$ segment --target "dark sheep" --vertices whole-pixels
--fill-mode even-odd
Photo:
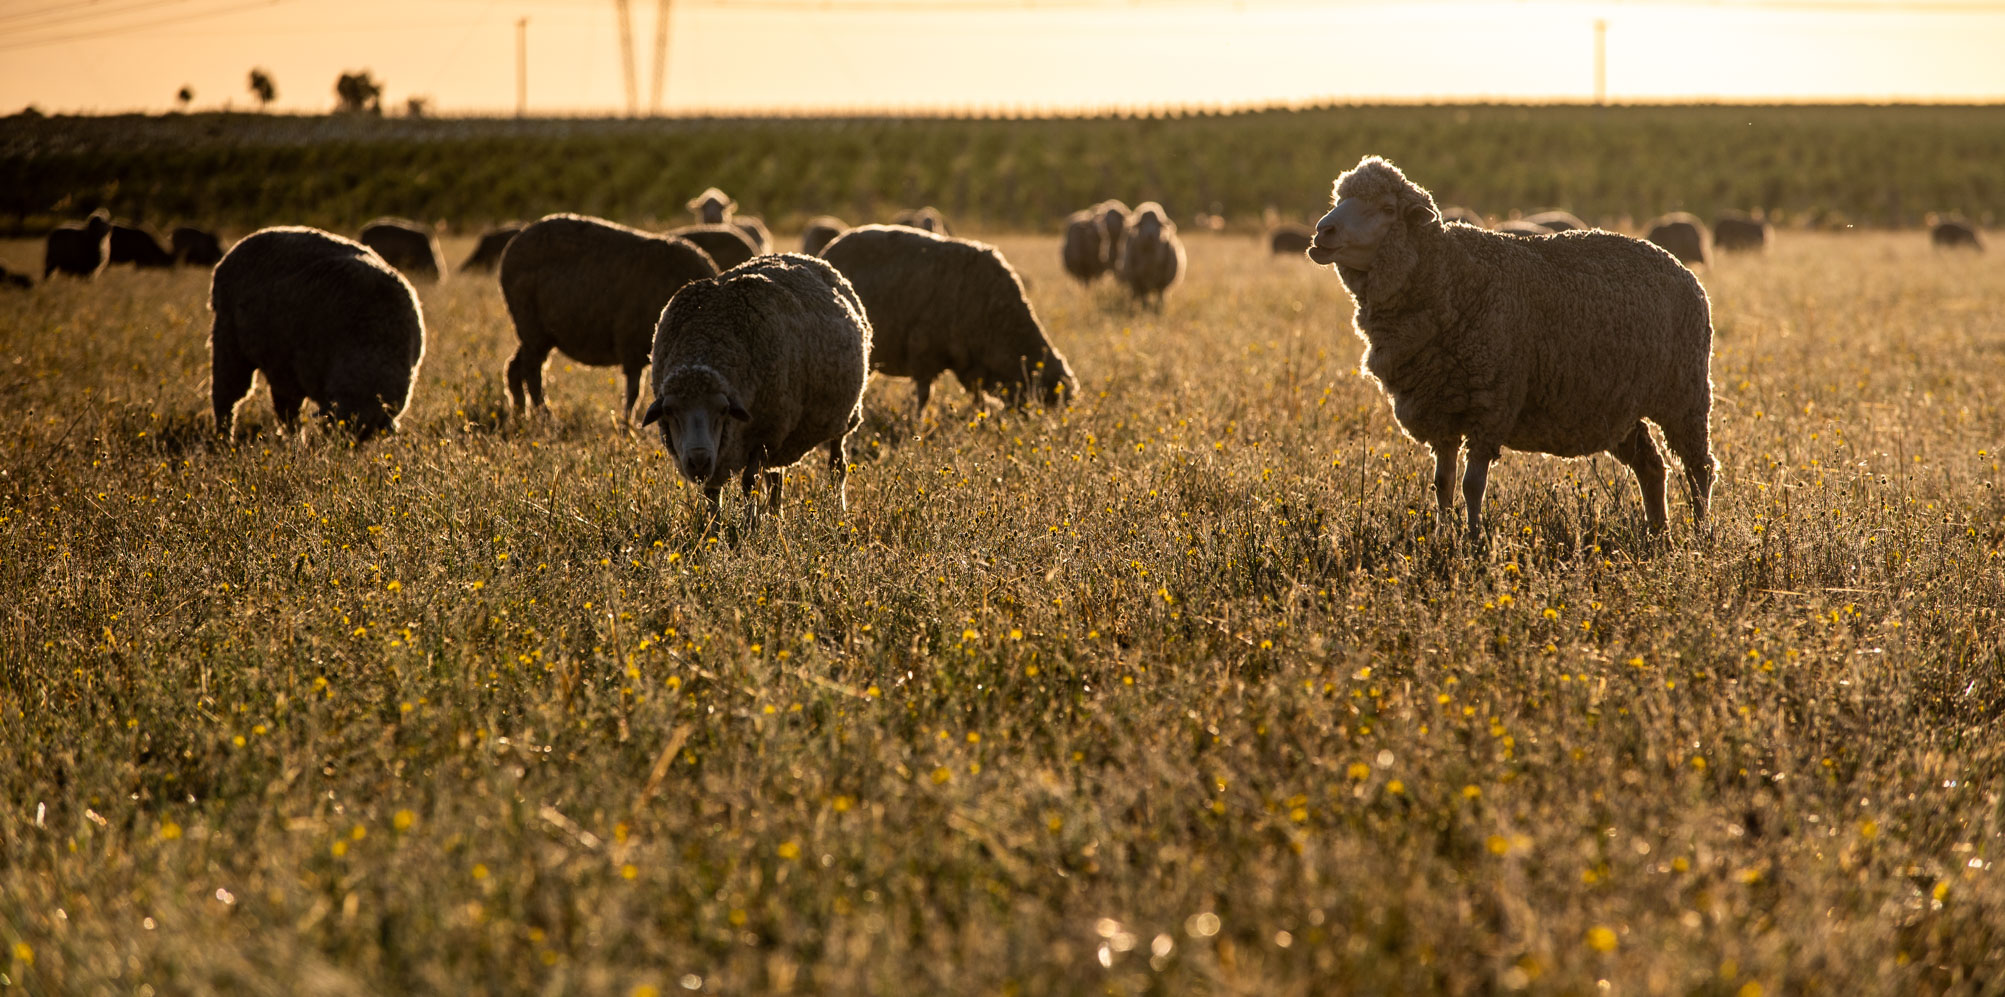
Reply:
[[[215,234],[198,228],[185,226],[175,228],[170,234],[170,246],[175,259],[184,265],[203,266],[213,266],[222,260],[223,253],[220,240]]]
[[[753,245],[756,255],[770,255],[773,251],[773,243],[772,236],[760,217],[748,215],[734,215],[728,223],[740,229]]]
[[[1269,247],[1272,254],[1299,257],[1306,253],[1313,242],[1314,231],[1306,226],[1293,224],[1283,224],[1271,229],[1268,236]]]
[[[365,225],[359,233],[359,241],[368,246],[391,265],[410,278],[437,281],[444,276],[445,266],[437,238],[431,230],[407,219],[379,218]]]
[[[942,372],[952,372],[967,390],[997,394],[1011,405],[1022,406],[1034,389],[1046,406],[1069,400],[1078,388],[1069,366],[1048,339],[1013,268],[994,247],[974,241],[932,234],[906,226],[867,225],[851,230],[826,246],[823,256],[852,283],[863,302],[875,334],[871,367],[888,375],[914,378],[917,387],[915,411],[923,413],[933,382]]]
[[[1105,233],[1099,217],[1091,208],[1075,212],[1067,217],[1061,244],[1061,262],[1067,273],[1084,284],[1089,284],[1108,270]]]
[[[1960,216],[1940,216],[1932,213],[1926,218],[1930,228],[1931,245],[1937,249],[1968,249],[1982,252],[1985,246],[1976,226]]]
[[[511,225],[489,229],[481,234],[474,249],[458,269],[463,272],[491,272],[498,268],[506,248],[523,230],[522,226]]]
[[[904,210],[893,217],[891,224],[915,228],[941,235],[951,236],[952,232],[942,213],[932,206],[925,206],[920,208]]]
[[[297,429],[304,401],[316,401],[325,415],[363,440],[379,432],[393,432],[408,402],[425,344],[421,308],[409,282],[368,247],[323,231],[301,227],[264,228],[237,243],[214,269],[210,294],[213,403],[217,432],[230,436],[236,408],[251,388],[253,372],[263,372],[280,422],[290,431]]]
[[[656,322],[670,297],[687,283],[719,272],[711,257],[691,242],[669,235],[656,235],[600,219],[570,214],[555,214],[531,224],[509,245],[500,262],[499,282],[520,343],[506,369],[507,386],[517,412],[526,411],[526,404],[545,407],[542,369],[552,348],[587,366],[620,366],[625,376],[625,394],[620,416],[630,420],[654,338]]]
[[[819,255],[828,243],[846,231],[849,226],[842,219],[822,214],[810,220],[803,232],[802,241],[802,252],[809,255]]]
[[[82,225],[64,225],[50,232],[45,242],[44,280],[54,272],[89,278],[97,275],[107,263],[109,256],[107,243],[112,226],[108,215],[102,211],[94,212]]]
[[[698,246],[712,258],[719,272],[728,270],[761,254],[757,246],[744,230],[728,223],[685,226],[669,230],[665,235],[681,238]]]
[[[1762,252],[1766,249],[1771,238],[1771,231],[1768,222],[1753,215],[1741,212],[1726,212],[1716,219],[1713,228],[1713,247],[1720,252]]]
[[[1708,259],[1708,234],[1703,222],[1691,214],[1683,212],[1672,212],[1653,221],[1646,232],[1645,240],[1665,249],[1682,262],[1689,264],[1704,264]]]
[[[174,265],[175,259],[150,232],[133,226],[113,224],[108,239],[109,264],[132,264],[138,268],[168,268]]]
[[[1101,223],[1107,267],[1110,271],[1118,264],[1120,247],[1125,235],[1132,210],[1119,199],[1108,199],[1089,209],[1095,212]]]

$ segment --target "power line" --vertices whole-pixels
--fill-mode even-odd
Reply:
[[[251,2],[192,12],[142,23],[98,28],[61,35],[29,39],[12,39],[0,42],[0,52],[107,37],[159,27],[179,24],[248,10],[275,6],[285,0],[253,0]]]
[[[125,0],[106,5],[95,2],[88,4],[41,8],[36,10],[0,15],[0,23],[8,26],[10,31],[33,31],[83,21],[114,17],[148,9],[185,4],[192,0]],[[39,23],[22,25],[17,22],[47,17]]]

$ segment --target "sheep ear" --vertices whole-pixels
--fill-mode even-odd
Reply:
[[[727,396],[727,407],[726,414],[733,419],[742,422],[750,421],[750,415],[736,399]]]
[[[641,424],[643,426],[651,425],[659,420],[662,414],[662,401],[658,398],[649,405],[644,414]]]
[[[1429,200],[1421,200],[1408,206],[1405,212],[1405,217],[1410,224],[1424,228],[1440,228],[1444,224],[1437,207]]]

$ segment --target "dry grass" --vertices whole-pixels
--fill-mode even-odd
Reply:
[[[1613,462],[1508,455],[1492,477],[1490,549],[1471,552],[1427,527],[1426,462],[1355,368],[1349,301],[1335,277],[1232,238],[1193,238],[1191,278],[1159,316],[1063,279],[1052,239],[1001,239],[1082,378],[1082,399],[1062,416],[984,413],[954,390],[915,428],[905,383],[874,385],[845,515],[830,506],[821,469],[796,471],[786,521],[735,544],[710,538],[653,439],[616,431],[614,372],[551,366],[553,420],[525,425],[504,417],[499,372],[513,339],[492,281],[458,278],[425,291],[430,347],[404,433],[356,451],[331,437],[279,438],[262,388],[244,406],[251,434],[221,449],[208,437],[203,277],[129,273],[0,296],[0,584],[8,601],[0,712],[0,928],[8,977],[32,993],[670,993],[1496,992],[1821,993],[1995,992],[2005,974],[2005,846],[2000,451],[2005,445],[2005,275],[1996,259],[1931,255],[1921,235],[1785,236],[1773,254],[1704,273],[1718,316],[1715,436],[1724,471],[1709,535],[1678,522],[1668,547],[1645,540],[1633,485]]]

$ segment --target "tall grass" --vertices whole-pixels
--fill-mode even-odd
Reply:
[[[1508,454],[1491,477],[1492,544],[1476,551],[1427,526],[1427,462],[1357,371],[1348,300],[1334,277],[1235,237],[1195,236],[1189,282],[1159,315],[1063,279],[1051,240],[1002,239],[1083,384],[1063,413],[1000,414],[947,389],[924,425],[911,421],[907,383],[873,384],[843,513],[818,466],[794,472],[785,520],[737,541],[709,532],[652,437],[617,432],[615,373],[553,363],[550,420],[506,417],[498,375],[513,340],[492,282],[457,278],[423,291],[431,341],[405,431],[366,447],[277,437],[262,388],[245,405],[248,435],[222,446],[207,435],[202,280],[190,274],[119,274],[2,297],[0,588],[8,598],[0,699],[0,935],[8,979],[34,993],[752,993],[1248,993],[1410,992],[1985,993],[2005,977],[2005,888],[1998,873],[2005,760],[1998,381],[2005,281],[1991,262],[1931,255],[1918,235],[1790,236],[1767,259],[1728,258],[1703,275],[1718,313],[1715,440],[1724,467],[1711,528],[1646,539],[1634,486],[1615,462]]]

